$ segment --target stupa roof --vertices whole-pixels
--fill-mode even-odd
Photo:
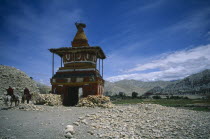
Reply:
[[[86,25],[82,23],[75,23],[76,26],[78,30],[72,42],[72,47],[68,47],[54,48],[49,49],[49,51],[56,54],[61,57],[67,53],[69,52],[69,53],[86,52],[94,53],[96,54],[98,58],[103,59],[107,58],[106,57],[102,49],[98,46],[89,46],[88,41],[83,29],[84,27],[85,29]]]
[[[48,50],[52,53],[54,53],[60,56],[63,56],[65,53],[70,52],[74,53],[79,52],[90,52],[97,53],[97,57],[101,59],[105,59],[106,57],[103,51],[99,46],[95,46],[87,47],[83,46],[85,47],[69,47],[53,48],[52,48]]]

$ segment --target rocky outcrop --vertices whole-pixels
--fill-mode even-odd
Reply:
[[[6,89],[10,86],[14,88],[14,92],[20,95],[24,94],[23,93],[24,88],[26,87],[33,93],[39,93],[39,91],[36,82],[25,73],[22,71],[13,67],[8,66],[0,65],[0,95],[2,95],[5,91],[6,93]]]

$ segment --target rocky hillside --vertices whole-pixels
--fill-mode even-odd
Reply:
[[[117,82],[112,83],[107,81],[105,83],[105,95],[112,95],[119,94],[119,92],[124,92],[126,95],[131,96],[132,92],[136,92],[140,95],[144,94],[144,93],[153,88],[157,86],[164,87],[165,87],[170,84],[172,84],[172,82],[166,81],[162,81],[146,82],[134,80],[122,80]]]
[[[6,89],[10,86],[14,88],[14,92],[19,93],[17,94],[22,94],[25,87],[30,88],[28,89],[32,92],[38,92],[39,94],[39,90],[35,81],[28,76],[27,74],[20,70],[13,67],[6,66],[2,65],[0,65],[0,95],[2,95],[5,91],[6,93]]]
[[[210,95],[210,69],[208,69],[196,74],[194,74],[183,79],[179,81],[177,81],[167,86],[162,88],[163,87],[158,86],[148,91],[148,93],[159,94],[159,93],[164,94],[189,94],[206,95]]]

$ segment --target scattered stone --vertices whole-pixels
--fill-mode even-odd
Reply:
[[[77,122],[72,123],[77,126],[79,126],[79,123]]]
[[[90,135],[94,135],[94,133],[95,132],[91,131],[86,132],[90,134]]]
[[[83,119],[82,121],[81,119],[81,123],[85,124],[86,125],[89,123],[85,120],[87,119]]]
[[[80,120],[84,119],[84,117],[79,117]]]
[[[68,138],[73,138],[73,135],[69,132],[65,134],[65,137]]]
[[[73,125],[67,125],[65,129],[65,133],[69,133],[74,134],[75,133]]]
[[[210,126],[210,116],[209,112],[200,112],[189,110],[179,109],[153,104],[136,104],[138,105],[118,106],[111,109],[107,109],[103,111],[98,112],[95,114],[90,114],[86,115],[86,119],[78,120],[82,123],[86,123],[83,121],[87,121],[91,122],[85,125],[94,131],[88,131],[86,132],[99,138],[127,138],[131,139],[146,138],[177,138],[175,137],[184,138],[210,138],[209,130]]]

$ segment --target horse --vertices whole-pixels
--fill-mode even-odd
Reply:
[[[27,105],[31,99],[31,94],[24,94],[22,97],[22,103],[25,103],[25,100],[27,100]]]
[[[10,107],[11,107],[13,102],[15,102],[15,106],[18,106],[19,105],[20,99],[19,95],[14,95],[12,96],[4,94],[4,98],[3,96],[5,105],[9,106],[8,105],[8,102],[10,102]]]

